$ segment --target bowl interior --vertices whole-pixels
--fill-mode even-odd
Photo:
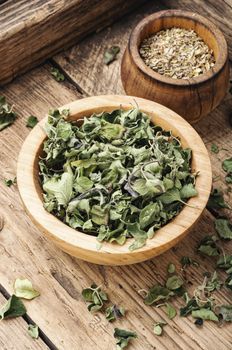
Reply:
[[[98,251],[96,244],[96,237],[88,235],[73,229],[63,223],[43,208],[41,185],[39,179],[38,161],[39,157],[42,153],[43,142],[46,138],[44,127],[47,118],[44,118],[31,132],[28,136],[23,145],[18,159],[17,178],[18,186],[21,197],[28,213],[39,228],[60,247],[71,254],[77,256],[86,260],[101,263],[107,263],[107,257],[116,258],[120,256],[121,263],[131,263],[145,260],[166,250],[178,242],[178,240],[186,234],[193,224],[197,221],[206,205],[211,188],[211,167],[207,151],[201,139],[194,129],[182,118],[174,112],[163,106],[151,101],[135,97],[127,96],[97,96],[76,101],[60,108],[70,109],[70,120],[77,120],[84,116],[89,116],[94,113],[98,113],[104,111],[111,111],[118,108],[129,109],[137,104],[139,108],[150,116],[152,121],[167,130],[172,130],[174,135],[180,137],[182,142],[183,147],[191,147],[193,152],[192,166],[193,170],[200,170],[200,175],[196,181],[196,185],[199,195],[190,199],[189,202],[194,208],[185,206],[177,217],[157,231],[153,239],[148,240],[146,245],[141,249],[130,252],[128,248],[131,242],[127,242],[122,246],[110,243],[104,243],[102,248]],[[86,253],[101,256],[105,255],[106,259],[98,260],[93,257],[85,257]]]

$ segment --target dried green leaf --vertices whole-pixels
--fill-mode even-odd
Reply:
[[[28,333],[32,338],[37,339],[38,339],[39,335],[39,329],[37,325],[35,325],[29,324],[28,327]]]
[[[212,276],[211,280],[208,281],[205,288],[208,292],[212,292],[216,290],[219,290],[223,284],[218,278],[217,272],[215,270]]]
[[[221,238],[231,240],[232,238],[232,226],[229,221],[230,220],[226,219],[218,218],[220,219],[216,219],[214,223],[215,223],[215,228],[217,232]]]
[[[122,318],[125,314],[125,309],[123,307],[119,307],[119,308],[115,305],[111,305],[113,306],[108,307],[105,312],[106,319],[110,322],[114,321],[119,318]]]
[[[166,308],[165,312],[166,310],[167,316],[170,318],[168,319],[172,319],[176,316],[176,312],[177,313],[175,308],[170,304],[169,303],[165,303]]]
[[[192,197],[197,196],[198,193],[196,189],[192,183],[188,184],[187,184],[182,187],[180,191],[180,195],[182,199],[187,199]]]
[[[173,263],[169,263],[168,267],[167,268],[167,272],[171,274],[175,272],[176,268],[174,264]]]
[[[40,294],[38,291],[33,288],[31,281],[30,281],[27,279],[22,279],[18,278],[15,280],[14,287],[14,291],[16,296],[20,298],[29,299],[33,299],[39,296]]]
[[[92,284],[91,287],[82,290],[82,296],[85,301],[90,303],[88,306],[88,310],[91,312],[95,312],[100,310],[103,308],[104,304],[108,299],[108,298],[107,294],[103,291],[102,292],[101,287],[96,285],[97,284]]]
[[[155,335],[161,336],[163,332],[163,328],[166,324],[167,326],[167,323],[162,321],[155,323],[154,326],[153,331]]]
[[[224,201],[223,192],[219,189],[216,188],[212,190],[207,204],[207,208],[210,209],[215,209],[226,208],[231,209],[231,207]]]
[[[190,257],[186,256],[184,256],[181,258],[181,262],[180,260],[183,269],[184,269],[189,266],[192,265],[198,267],[199,265],[199,263],[195,260]]]
[[[223,255],[222,255],[218,258],[217,263],[217,267],[221,269],[225,269],[224,270],[228,269],[232,267],[232,255],[225,254]]]
[[[88,177],[82,176],[77,178],[74,184],[75,189],[80,193],[83,193],[87,191],[93,187],[93,183]]]
[[[149,289],[148,294],[144,300],[144,303],[147,305],[151,305],[159,301],[163,300],[163,301],[167,300],[172,296],[175,294],[170,290],[169,289],[157,284],[158,285],[155,285],[151,288]]]
[[[32,115],[28,117],[27,121],[26,126],[30,128],[34,128],[34,127],[38,122],[38,118]]]
[[[4,182],[7,187],[11,187],[12,185],[16,184],[17,180],[16,181],[16,176],[13,180],[11,179],[4,179]]]
[[[139,217],[139,219],[140,227],[143,229],[154,222],[157,218],[157,217],[160,213],[160,207],[158,203],[151,203],[149,204],[141,210]]]
[[[211,148],[211,152],[216,154],[219,153],[219,148],[216,144],[212,143]]]
[[[232,173],[232,156],[231,158],[225,159],[222,163],[223,170],[228,173]]]
[[[0,310],[0,320],[8,318],[12,318],[22,316],[26,313],[26,309],[24,305],[20,299],[17,296],[13,295],[12,295],[6,303]]]
[[[205,236],[200,242],[200,243],[198,247],[198,251],[203,254],[209,256],[216,256],[220,255],[220,251],[216,243],[216,240],[214,236]]]
[[[218,318],[213,311],[205,308],[201,308],[200,310],[193,310],[191,313],[192,317],[197,318],[199,318],[205,320],[209,320],[218,322],[219,321]]]
[[[108,65],[115,60],[116,60],[117,56],[117,55],[120,51],[120,47],[118,46],[112,46],[110,47],[105,51],[104,56],[104,62],[107,66]]]
[[[54,196],[56,199],[59,205],[67,205],[70,200],[72,196],[73,176],[69,173],[62,173],[60,180],[55,177],[54,177],[44,183],[43,188],[44,191],[50,195]]]
[[[137,338],[137,336],[136,332],[134,332],[122,329],[116,328],[114,330],[114,337],[116,340],[116,349],[118,350],[125,349],[129,344],[131,340]]]
[[[177,275],[172,275],[174,276],[169,277],[166,283],[166,288],[168,288],[170,290],[174,291],[180,288],[184,283],[181,277]]]
[[[52,67],[51,70],[51,74],[55,79],[56,81],[61,82],[65,80],[65,79],[64,75],[60,72],[58,68]]]
[[[13,106],[12,106],[9,104],[7,102],[4,96],[0,96],[0,131],[9,126],[14,122],[17,116],[15,112],[13,112]]]
[[[232,274],[230,274],[226,280],[225,283],[226,287],[232,290]]]

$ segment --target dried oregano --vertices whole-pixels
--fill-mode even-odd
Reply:
[[[194,30],[173,27],[173,28],[162,30],[143,40],[140,49],[140,54],[146,65],[148,66],[158,73],[176,79],[186,79],[199,76],[212,68],[215,64],[215,60],[213,52]]]
[[[106,241],[115,242],[121,245],[130,237],[134,237],[134,241],[130,247],[131,251],[145,245],[147,238],[152,238],[155,231],[164,225],[177,215],[189,198],[198,195],[195,186],[195,175],[191,170],[191,149],[184,149],[179,139],[172,135],[171,131],[165,131],[160,126],[152,124],[150,118],[145,114],[136,108],[129,110],[115,110],[110,113],[106,112],[83,119],[82,125],[66,121],[67,111],[60,112],[56,110],[49,114],[46,129],[48,137],[44,144],[44,157],[39,161],[41,179],[44,192],[44,205],[46,209],[72,228],[82,231],[87,234],[96,235],[99,242]]]

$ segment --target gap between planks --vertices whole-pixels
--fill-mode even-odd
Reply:
[[[58,349],[47,336],[41,329],[40,327],[39,329],[39,337],[50,350],[58,350]],[[0,292],[4,297],[7,301],[9,299],[11,295],[8,292],[3,286],[4,285],[0,284]],[[29,325],[30,324],[34,325],[36,324],[27,313],[21,317],[25,320],[24,321]]]

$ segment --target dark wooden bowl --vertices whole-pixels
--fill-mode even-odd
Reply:
[[[121,77],[124,88],[127,94],[145,98],[155,101],[175,111],[191,123],[196,122],[206,115],[219,105],[226,93],[229,81],[229,71],[228,50],[226,41],[221,31],[212,23],[207,19],[195,13],[178,10],[166,10],[152,14],[141,21],[132,32],[125,52],[122,60],[121,69]],[[174,79],[157,73],[147,66],[144,62],[139,53],[139,48],[142,41],[151,35],[163,29],[173,27],[180,27],[195,30],[198,34],[213,51],[215,56],[216,62],[213,68],[198,77],[187,79]]]

